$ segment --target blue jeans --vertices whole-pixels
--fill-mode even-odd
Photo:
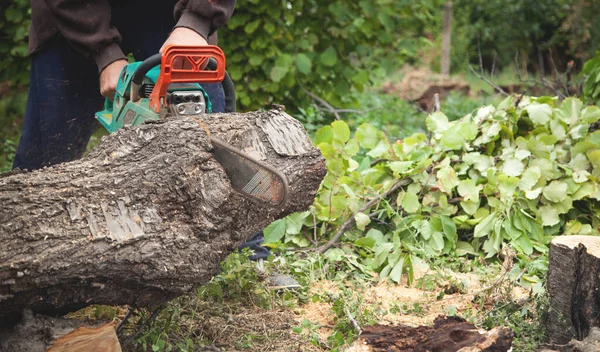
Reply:
[[[56,36],[42,51],[32,55],[28,98],[21,136],[12,168],[35,170],[44,167],[81,158],[93,132],[100,126],[93,115],[103,109],[104,99],[99,92],[99,73],[94,62],[86,58],[70,46],[62,36]],[[120,45],[125,54],[132,53],[137,61],[141,61],[158,52],[175,24],[173,17],[174,0],[154,2],[149,7],[147,1],[136,0],[124,2],[116,2],[113,6],[112,22],[122,34],[123,40]],[[220,84],[202,84],[213,105],[213,112],[225,112],[224,94]],[[258,254],[254,258],[266,258],[268,251],[258,245],[262,240],[255,239],[263,233],[257,232],[251,240],[240,247],[251,247]]]

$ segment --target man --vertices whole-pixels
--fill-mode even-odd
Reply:
[[[83,154],[91,136],[98,125],[94,115],[103,108],[104,98],[113,99],[120,72],[128,62],[125,53],[132,53],[136,61],[141,61],[159,52],[168,44],[201,46],[217,44],[217,32],[232,16],[237,0],[162,0],[158,1],[130,0],[37,0],[31,2],[32,21],[29,34],[29,52],[31,59],[30,86],[21,137],[12,168],[32,170],[80,158]],[[224,112],[224,94],[220,84],[201,84],[206,89],[213,106],[213,112]],[[259,245],[262,241],[262,232],[258,232],[240,248],[250,247],[257,253],[251,259],[260,261],[268,256],[269,252]]]
[[[67,0],[41,0],[32,2],[32,22],[29,35],[29,51],[31,59],[30,88],[22,132],[13,167],[32,170],[81,157],[97,124],[93,114],[102,109],[104,98],[113,98],[120,71],[127,62],[125,53],[131,53],[139,61],[159,52],[165,45],[172,44],[200,46],[217,43],[216,31],[226,23],[233,13],[236,0],[169,0],[153,1],[131,0],[89,0],[85,1]],[[223,93],[218,84],[204,85],[214,103],[215,113],[224,111]]]

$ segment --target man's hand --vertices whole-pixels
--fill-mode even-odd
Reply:
[[[179,45],[200,46],[204,46],[208,45],[206,39],[196,32],[188,28],[182,27],[176,27],[172,32],[159,51],[162,54],[165,47],[169,45]]]
[[[207,46],[208,44],[205,38],[196,32],[188,28],[182,27],[176,27],[172,32],[159,51],[162,54],[165,48],[169,45],[173,45],[196,46],[196,47],[203,46]],[[176,60],[173,64],[179,68],[184,69],[188,69],[192,67],[186,67],[188,63],[184,60]],[[208,60],[201,65],[200,69],[205,69],[208,63]]]
[[[101,72],[100,75],[100,91],[103,96],[111,101],[113,100],[115,93],[120,74],[124,66],[128,64],[128,60],[118,60],[106,66]]]

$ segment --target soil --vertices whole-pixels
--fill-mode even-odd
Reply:
[[[397,95],[402,99],[411,102],[415,102],[423,110],[427,112],[432,112],[434,107],[435,101],[434,96],[437,94],[441,102],[451,91],[458,91],[467,95],[471,93],[470,88],[467,82],[461,79],[454,77],[450,78],[433,72],[429,69],[425,67],[414,67],[406,65],[398,73],[403,77],[400,82],[390,80],[383,83],[380,92]]]

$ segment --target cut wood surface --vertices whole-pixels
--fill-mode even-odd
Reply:
[[[565,344],[573,339],[582,340],[587,337],[592,327],[600,327],[600,265],[600,237],[592,236],[558,236],[550,243],[548,279],[547,283],[551,309],[548,321],[548,329],[550,344]]]
[[[122,352],[121,346],[115,331],[115,324],[102,321],[82,321],[73,319],[55,318],[42,315],[35,315],[29,310],[25,310],[22,318],[16,326],[9,328],[0,328],[0,352]]]
[[[128,127],[102,138],[101,143],[82,159],[31,172],[0,174],[0,322],[14,325],[25,307],[33,312],[57,316],[94,304],[154,306],[208,282],[220,269],[220,263],[251,235],[275,220],[297,211],[305,211],[310,206],[326,172],[325,162],[319,150],[313,146],[301,124],[285,112],[274,110],[265,112],[217,114],[183,118],[172,118],[135,127]],[[224,171],[211,153],[212,147],[205,128],[215,137],[234,146],[277,169],[287,177],[290,191],[289,202],[280,208],[268,208],[245,198],[232,189]]]

